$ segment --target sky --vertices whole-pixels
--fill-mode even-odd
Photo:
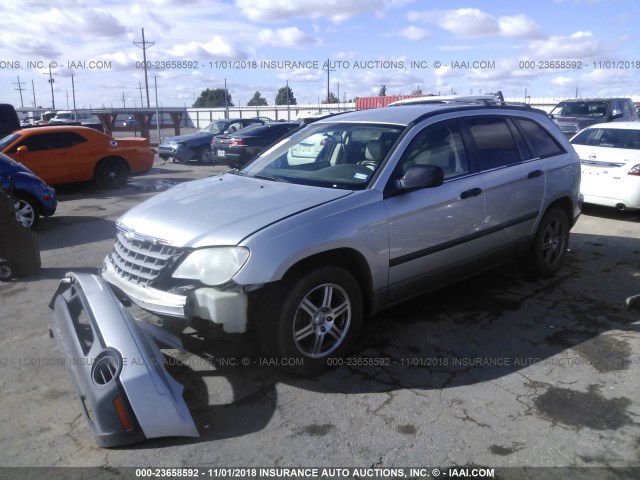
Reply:
[[[508,98],[640,95],[640,3],[636,0],[434,1],[416,0],[144,0],[5,0],[0,8],[4,25],[0,33],[0,103],[34,106],[62,109],[73,108],[74,93],[77,108],[114,108],[147,106],[142,52],[146,51],[150,106],[155,107],[156,85],[159,107],[190,107],[205,88],[227,88],[235,105],[245,105],[257,91],[273,106],[278,89],[288,84],[299,104],[320,102],[327,96],[327,68],[329,72],[329,90],[342,101],[379,94],[383,85],[388,96],[417,92],[437,94],[475,94],[502,91]],[[142,28],[148,45],[142,49]]]

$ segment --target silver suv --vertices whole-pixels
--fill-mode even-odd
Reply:
[[[376,312],[398,302],[462,279],[514,257],[523,256],[532,272],[541,277],[555,275],[565,259],[570,229],[581,212],[579,159],[569,142],[544,112],[524,107],[475,105],[408,105],[339,114],[317,121],[275,145],[242,170],[182,184],[156,196],[129,211],[117,222],[118,234],[114,249],[105,259],[102,275],[118,296],[154,313],[186,320],[202,319],[221,325],[226,332],[242,332],[254,328],[263,348],[271,356],[303,359],[296,369],[307,372],[326,365],[329,358],[348,353],[363,322]],[[320,145],[291,164],[291,153],[310,143]]]

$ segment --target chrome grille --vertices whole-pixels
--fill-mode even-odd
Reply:
[[[127,238],[123,233],[118,232],[117,239],[113,250],[109,256],[110,261],[117,274],[123,278],[134,283],[145,286],[150,284],[160,273],[170,260],[180,254],[180,250],[169,245],[148,239]]]

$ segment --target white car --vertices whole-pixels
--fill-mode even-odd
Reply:
[[[581,160],[581,191],[585,197],[583,202],[619,208],[619,210],[634,209],[640,209],[640,122],[616,122],[595,124],[583,130],[570,140]]]

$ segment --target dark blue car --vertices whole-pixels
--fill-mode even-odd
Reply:
[[[55,213],[57,205],[57,198],[55,190],[47,185],[28,168],[5,155],[0,153],[0,188],[12,188],[15,199],[16,219],[27,228],[34,228],[38,223],[40,216],[47,217]]]
[[[212,138],[216,135],[233,133],[244,128],[249,125],[256,124],[264,124],[263,120],[256,118],[237,118],[233,119],[224,119],[213,121],[204,128],[197,132],[192,134],[163,138],[158,147],[158,156],[164,160],[175,159],[183,163],[187,163],[193,159],[205,164],[209,164],[213,162],[211,147]]]

